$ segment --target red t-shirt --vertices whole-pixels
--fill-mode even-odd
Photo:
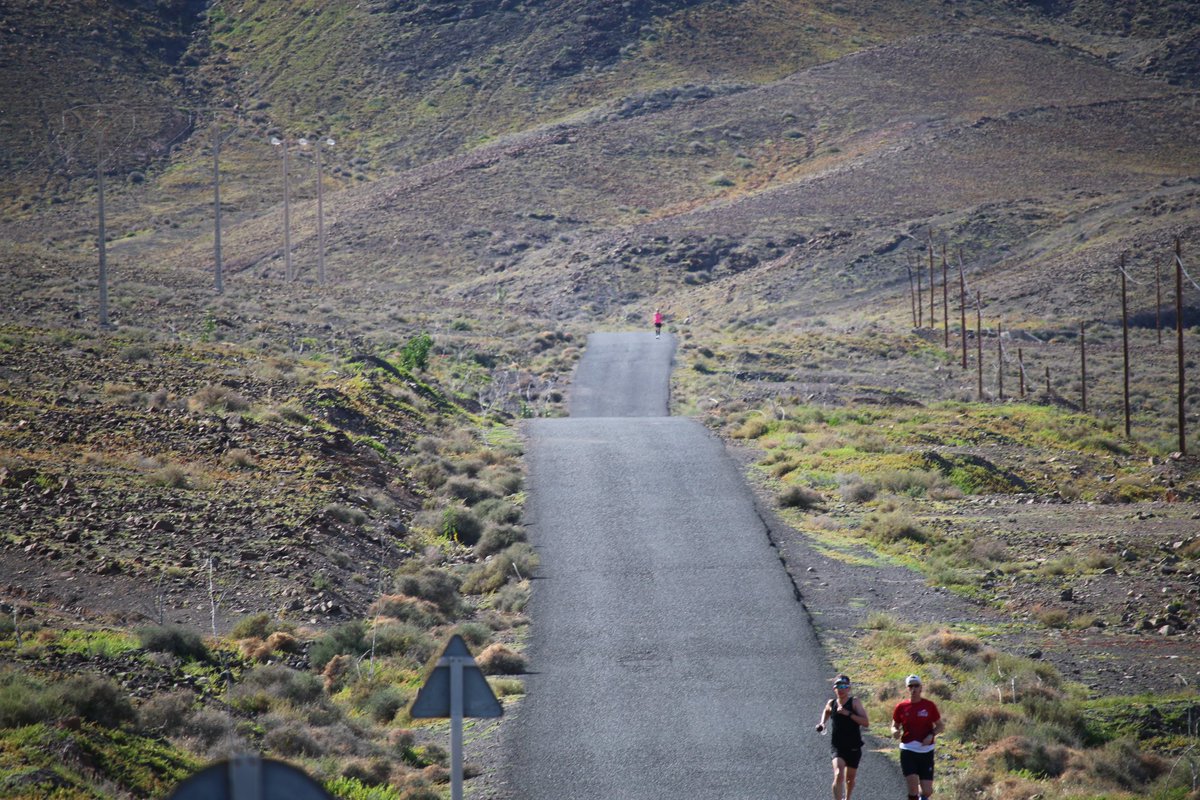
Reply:
[[[923,741],[933,730],[940,717],[936,704],[929,700],[923,698],[915,702],[909,700],[901,701],[895,708],[893,714],[893,721],[900,725],[902,729],[901,747],[913,742],[918,748],[922,748]]]

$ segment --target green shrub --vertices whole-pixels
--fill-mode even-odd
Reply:
[[[760,438],[768,432],[770,428],[768,421],[760,416],[756,416],[747,420],[730,434],[733,438],[752,439]]]
[[[184,660],[207,660],[209,652],[198,632],[181,626],[171,625],[149,626],[138,629],[137,634],[141,648],[148,651],[170,653]]]
[[[475,505],[472,510],[482,521],[500,524],[514,524],[520,522],[521,512],[517,506],[510,502],[501,498],[488,498]]]
[[[454,577],[441,570],[426,567],[414,572],[408,572],[397,575],[395,582],[395,592],[431,601],[445,615],[453,617],[461,612],[462,604],[458,584]]]
[[[53,720],[62,716],[66,710],[61,698],[57,693],[50,690],[41,682],[15,672],[0,673],[0,728],[17,728]]]
[[[487,625],[477,622],[466,622],[458,624],[452,632],[461,636],[471,647],[476,649],[485,645],[491,640],[493,633],[492,629]]]
[[[440,533],[449,539],[465,546],[473,546],[478,542],[483,530],[483,524],[470,510],[456,505],[447,506],[442,512],[440,523]]]
[[[498,493],[483,482],[466,476],[457,475],[448,479],[441,488],[444,493],[453,498],[461,500],[469,506],[477,504],[483,500],[496,497]]]
[[[290,722],[271,730],[264,735],[263,744],[267,749],[285,757],[315,757],[321,755],[321,749],[308,730],[299,724]]]
[[[109,679],[94,675],[83,674],[69,678],[60,688],[63,704],[80,717],[105,727],[116,728],[135,719],[135,712],[126,692]]]
[[[1010,708],[1001,706],[970,706],[955,713],[952,731],[959,739],[983,746],[993,744],[1006,736],[1013,725],[1025,721],[1024,715]]]
[[[247,672],[231,692],[231,698],[265,697],[269,700],[279,699],[294,706],[305,706],[319,701],[323,695],[322,683],[318,677],[310,673],[297,671],[283,665],[276,664],[257,667]]]
[[[353,621],[333,628],[311,646],[309,653],[310,665],[317,670],[321,670],[335,655],[346,654],[357,656],[370,649],[365,640],[366,627],[362,621]]]
[[[469,594],[477,594],[497,591],[511,579],[523,580],[528,578],[537,564],[537,557],[531,546],[525,543],[518,543],[493,556],[487,561],[476,566],[468,575],[462,586],[462,592]]]
[[[523,528],[507,524],[489,525],[475,546],[475,553],[477,557],[482,559],[501,551],[513,545],[527,540],[526,534]]]
[[[433,344],[432,337],[427,333],[420,333],[408,341],[401,350],[400,357],[400,362],[407,369],[420,371],[427,369],[429,353]]]
[[[435,643],[426,631],[407,623],[395,623],[378,626],[374,629],[372,637],[368,639],[368,644],[373,645],[375,653],[380,656],[401,655],[417,663],[424,663],[433,653]]]
[[[1067,778],[1106,788],[1112,787],[1131,792],[1137,792],[1170,769],[1170,763],[1152,753],[1143,753],[1136,742],[1128,737],[1107,743],[1101,748],[1075,752],[1070,759]]]
[[[493,604],[496,609],[506,612],[523,612],[527,606],[529,599],[529,590],[527,580],[515,583],[508,583],[501,588],[494,599]]]
[[[921,543],[928,542],[931,536],[902,509],[882,514],[869,516],[864,525],[864,530],[868,536],[882,544],[893,544],[906,541]]]
[[[384,724],[391,722],[399,711],[407,705],[409,698],[397,687],[390,685],[385,685],[374,690],[362,701],[360,710],[366,714],[377,723]]]

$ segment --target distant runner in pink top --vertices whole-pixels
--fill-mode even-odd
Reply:
[[[655,310],[653,321],[656,335],[656,339],[660,337],[664,317],[660,308]]]

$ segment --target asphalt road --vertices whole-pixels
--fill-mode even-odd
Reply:
[[[697,421],[666,416],[666,384],[674,342],[647,334],[592,335],[577,373],[570,418],[538,420],[529,425],[530,494],[526,513],[531,539],[541,558],[530,608],[533,624],[527,694],[506,726],[509,770],[505,782],[520,800],[712,800],[831,797],[828,740],[812,731],[822,703],[830,696],[831,671],[740,474],[721,446]],[[905,794],[898,770],[878,754],[867,753],[855,798],[899,798]]]

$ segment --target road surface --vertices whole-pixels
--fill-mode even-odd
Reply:
[[[532,421],[529,428],[530,493],[527,510],[530,537],[541,558],[530,607],[533,623],[527,691],[505,733],[509,767],[505,782],[520,800],[758,800],[831,797],[828,740],[812,730],[822,704],[830,695],[831,672],[740,474],[717,440],[695,421],[667,416],[667,383],[674,342],[648,334],[593,334],[577,371],[568,418]],[[905,794],[898,770],[879,754],[867,753],[855,797],[901,797]],[[886,731],[886,720],[874,720],[876,730]]]

